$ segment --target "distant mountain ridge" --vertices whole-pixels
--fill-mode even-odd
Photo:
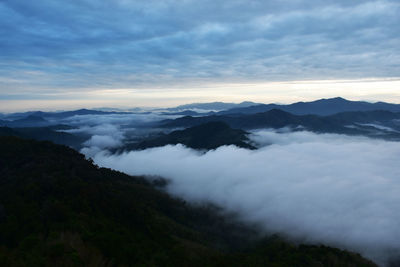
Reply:
[[[394,112],[400,112],[400,104],[395,104],[383,102],[372,103],[364,101],[352,101],[339,97],[323,99],[308,102],[298,102],[286,105],[282,104],[264,104],[247,101],[239,103],[214,102],[206,103],[194,103],[182,105],[171,108],[152,110],[154,111],[165,110],[164,115],[182,115],[199,116],[237,114],[252,114],[264,112],[274,109],[279,109],[297,115],[306,115],[311,114],[325,116],[343,112],[383,110]],[[60,119],[78,115],[98,115],[121,114],[132,114],[136,112],[124,111],[114,111],[110,108],[105,110],[89,109],[81,109],[69,111],[57,111],[53,112],[33,111],[5,114],[0,114],[1,122],[8,122],[23,119],[32,116],[36,116],[45,119],[51,118],[54,119]],[[209,112],[198,112],[195,110],[202,111],[211,111]],[[135,110],[134,108],[129,110]]]
[[[47,118],[60,119],[70,117],[77,115],[97,115],[120,114],[131,114],[131,112],[109,111],[104,111],[89,109],[77,109],[79,110],[65,111],[46,112],[40,111],[34,111],[22,112],[7,114],[3,114],[2,118],[3,120],[7,119],[12,121],[19,120],[30,117],[36,117]]]
[[[47,120],[39,116],[31,114],[26,117],[20,119],[12,120],[14,121],[2,120],[0,122],[0,126],[13,127],[37,127],[46,126],[50,124]]]
[[[232,129],[223,132],[229,138],[223,142],[221,135],[216,139],[220,145],[234,144],[244,147],[242,143],[235,143],[237,139],[229,139],[234,129],[248,130],[264,128],[276,128],[289,127],[296,130],[303,129],[319,133],[333,133],[370,136],[395,140],[400,140],[400,105],[381,102],[371,103],[360,101],[350,101],[339,97],[327,99],[322,99],[310,102],[299,102],[288,105],[266,104],[258,104],[251,102],[243,102],[239,104],[218,102],[206,103],[197,103],[179,106],[161,114],[157,111],[150,112],[145,114],[168,115],[175,115],[176,120],[162,120],[162,116],[158,121],[153,121],[145,125],[140,126],[144,128],[157,127],[173,129],[183,127],[192,127],[211,122],[222,122]],[[81,146],[76,142],[91,136],[84,133],[76,133],[69,136],[58,132],[54,127],[61,124],[67,124],[63,127],[72,127],[66,118],[77,116],[93,115],[96,121],[96,116],[119,114],[124,114],[130,116],[131,112],[105,111],[86,109],[80,109],[71,111],[53,112],[34,111],[22,113],[4,114],[0,122],[0,127],[9,127],[25,137],[41,140],[49,140],[59,144],[65,144],[76,148]],[[213,139],[216,132],[210,132],[199,139],[194,131],[188,131],[181,132],[182,136],[163,136],[150,142],[148,136],[146,136],[147,147],[152,146],[157,143],[162,144],[172,144],[181,143],[194,148],[214,149],[213,145],[206,143]],[[196,108],[225,108],[235,105],[235,108],[217,112],[196,112]],[[173,112],[173,109],[179,110],[183,108],[190,108],[184,110]],[[203,128],[197,128],[201,132],[208,132]],[[201,141],[196,141],[197,145],[191,143],[197,138]],[[132,143],[139,141],[132,139]],[[178,135],[178,131],[173,134]]]
[[[22,127],[18,128],[0,127],[0,136],[13,136],[26,139],[32,139],[42,141],[50,141],[56,144],[66,145],[77,149],[81,148],[82,143],[86,138],[81,136],[77,136],[69,133],[57,131],[57,125],[52,127]],[[59,126],[62,127],[62,125]]]
[[[216,102],[204,103],[196,103],[186,104],[171,108],[167,108],[166,110],[173,112],[177,112],[186,110],[190,110],[197,109],[204,110],[217,111],[230,109],[235,108],[244,108],[260,104],[248,101],[243,101],[245,102],[237,103]]]
[[[299,102],[287,105],[273,104],[262,104],[246,107],[234,108],[216,113],[219,115],[234,114],[253,114],[268,111],[274,109],[278,109],[297,115],[306,115],[311,114],[324,116],[331,115],[342,112],[363,111],[384,110],[394,112],[400,112],[400,104],[394,104],[382,102],[371,103],[363,101],[351,101],[340,97],[335,97],[337,98],[321,99],[309,102]]]
[[[101,115],[124,114],[134,114],[131,112],[107,111],[103,111],[86,109],[80,109],[78,110],[66,111],[54,112],[32,111],[16,113],[6,114],[2,114],[0,121],[0,127],[9,127],[13,128],[28,127],[48,127],[48,126],[60,124],[59,120],[74,116],[93,115]]]
[[[247,130],[266,128],[272,128],[276,129],[286,127],[308,130],[319,133],[332,133],[356,135],[378,136],[384,133],[384,137],[400,140],[400,123],[397,122],[400,120],[400,113],[386,111],[346,112],[328,116],[308,115],[295,115],[285,111],[277,109],[273,109],[268,111],[254,114],[233,114],[198,117],[185,116],[174,120],[166,120],[160,123],[162,127],[191,127],[205,123],[221,121],[233,128]],[[379,131],[379,126],[389,129],[383,132]]]

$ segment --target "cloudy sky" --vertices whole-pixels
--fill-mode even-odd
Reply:
[[[265,102],[292,102],[340,95],[351,99],[380,100],[400,103],[400,2],[396,0],[389,1],[299,0],[260,1],[252,0],[218,0],[208,1],[176,0],[152,1],[106,0],[102,1],[84,0],[52,1],[0,0],[0,103],[3,110],[30,108],[61,108],[83,106],[167,106],[189,102],[201,102],[213,100],[239,102],[245,100]]]

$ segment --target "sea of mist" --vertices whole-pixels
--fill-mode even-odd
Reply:
[[[241,221],[257,224],[264,233],[277,233],[301,242],[335,246],[357,252],[383,265],[388,259],[399,256],[400,248],[400,200],[400,142],[391,142],[366,138],[332,134],[319,134],[303,131],[292,132],[287,129],[276,130],[258,130],[249,135],[252,141],[258,144],[259,150],[249,150],[231,146],[225,146],[209,151],[197,151],[178,144],[138,151],[132,151],[113,155],[101,146],[94,147],[95,138],[88,142],[82,152],[93,158],[94,162],[100,166],[108,167],[133,175],[150,175],[161,176],[169,180],[166,190],[171,194],[193,203],[214,203],[229,212],[237,213]],[[110,138],[115,136],[115,141],[119,142],[119,135],[108,134]],[[106,140],[112,145],[112,141]]]

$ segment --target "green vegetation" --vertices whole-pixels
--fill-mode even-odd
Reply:
[[[139,177],[132,177],[119,172],[97,167],[82,155],[72,149],[51,143],[20,139],[16,137],[0,137],[0,265],[5,266],[376,266],[358,255],[337,249],[320,246],[296,246],[275,237],[254,241],[254,231],[243,226],[231,222],[208,207],[192,207],[179,199],[175,199],[156,189],[154,185]]]

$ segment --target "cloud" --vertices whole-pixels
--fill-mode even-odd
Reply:
[[[226,146],[203,153],[186,148],[181,145],[160,147],[141,151],[133,151],[119,155],[111,155],[105,152],[99,152],[92,157],[96,164],[115,169],[134,175],[158,175],[171,179],[167,191],[186,200],[196,202],[212,202],[228,210],[239,214],[242,220],[260,225],[264,231],[280,233],[303,242],[322,243],[356,251],[382,264],[389,258],[400,253],[400,230],[398,226],[400,222],[400,215],[397,211],[400,207],[400,171],[397,160],[400,156],[400,143],[333,135],[319,135],[307,132],[271,134],[261,131],[253,135],[258,142],[265,137],[264,143],[274,143],[254,151],[238,148],[234,146]]]
[[[61,122],[76,126],[81,126],[80,130],[71,130],[74,131],[85,131],[91,133],[98,133],[98,131],[109,131],[113,132],[115,129],[115,127],[126,126],[141,126],[148,125],[155,122],[166,119],[171,119],[179,117],[174,115],[161,115],[153,112],[151,113],[134,114],[128,113],[124,114],[88,115],[75,115],[61,120]]]
[[[133,142],[141,139],[150,134],[156,134],[160,132],[167,131],[167,129],[150,128],[157,122],[164,119],[180,117],[173,115],[162,115],[151,112],[153,113],[132,114],[134,113],[118,114],[96,115],[76,115],[65,118],[60,121],[54,120],[58,123],[64,123],[68,125],[75,126],[76,128],[64,130],[60,131],[84,136],[88,138],[82,145],[83,145],[81,152],[88,156],[92,156],[106,149],[117,148],[123,146],[124,142]]]
[[[98,124],[91,126],[85,125],[85,121],[86,123],[89,122],[85,120],[83,121],[79,120],[79,122],[80,128],[66,130],[62,130],[65,132],[72,133],[85,133],[93,135],[97,134],[100,135],[113,135],[120,136],[122,135],[119,126],[111,124],[109,124],[101,123],[105,121],[97,121]]]
[[[331,134],[318,134],[318,135],[305,131],[298,131],[294,132],[287,128],[282,128],[277,130],[271,129],[262,129],[256,130],[251,132],[249,136],[250,140],[260,147],[274,144],[277,145],[286,145],[297,144],[321,142],[329,142],[330,144],[341,145],[341,144],[351,142],[355,140],[360,141],[368,142],[370,139],[366,137],[359,136],[357,137],[345,135]]]
[[[61,131],[76,134],[81,134],[88,135],[88,139],[81,145],[85,146],[81,149],[81,152],[88,156],[94,155],[106,149],[116,148],[122,146],[125,138],[125,131],[118,126],[113,124],[101,124],[105,120],[101,120],[101,116],[99,116],[98,124],[90,126],[90,123],[86,120],[78,119],[80,120],[73,120],[74,125],[79,125],[79,128],[66,130]],[[90,122],[93,122],[92,117],[90,117]]]
[[[399,53],[400,42],[398,29],[400,4],[396,1],[289,1],[171,1],[79,1],[57,2],[45,0],[33,1],[12,0],[0,2],[0,22],[2,26],[0,37],[1,61],[0,66],[0,87],[4,95],[11,86],[14,94],[32,95],[31,90],[41,90],[42,94],[54,89],[79,92],[84,88],[111,88],[146,87],[168,83],[180,83],[189,79],[243,81],[260,80],[265,81],[282,80],[383,77],[397,77],[400,62]]]
[[[85,146],[94,147],[96,147],[102,149],[109,148],[113,148],[118,147],[122,145],[122,143],[121,141],[110,136],[104,135],[93,135],[89,140],[84,143]]]

